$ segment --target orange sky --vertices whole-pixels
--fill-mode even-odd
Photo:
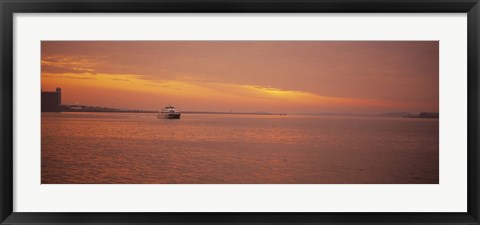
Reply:
[[[438,111],[439,93],[439,57],[437,41],[374,41],[362,42],[348,41],[338,42],[316,41],[111,41],[42,41],[42,90],[47,91],[62,87],[62,103],[120,108],[157,110],[170,103],[182,110],[252,112],[315,113],[361,113]]]

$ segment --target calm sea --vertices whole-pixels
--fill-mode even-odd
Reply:
[[[155,114],[131,113],[42,113],[41,168],[42,183],[47,184],[59,183],[92,184],[108,183],[129,184],[267,184],[358,184],[371,183],[378,184],[389,183],[439,183],[439,130],[438,119],[312,116],[300,116],[183,114],[180,120],[157,119]]]

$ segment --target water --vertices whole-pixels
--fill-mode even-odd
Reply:
[[[368,184],[439,183],[439,158],[438,119],[315,116],[231,115],[184,114],[180,120],[157,119],[156,114],[128,113],[42,113],[42,184],[61,183],[90,184],[116,183],[121,184],[290,184]]]

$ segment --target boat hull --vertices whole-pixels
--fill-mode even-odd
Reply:
[[[159,114],[157,117],[161,119],[180,119],[181,114]]]

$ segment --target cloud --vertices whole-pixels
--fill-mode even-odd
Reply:
[[[90,88],[98,88],[106,90],[115,90],[120,91],[126,94],[131,93],[141,93],[157,95],[163,99],[184,99],[189,101],[206,102],[217,102],[223,104],[233,104],[254,105],[267,107],[268,106],[280,108],[295,108],[321,111],[327,109],[354,108],[362,107],[383,108],[385,109],[395,107],[399,108],[404,107],[412,107],[412,103],[389,101],[374,99],[348,98],[324,96],[309,92],[294,90],[287,90],[269,86],[261,86],[253,84],[241,84],[186,80],[182,81],[176,80],[156,80],[149,76],[133,74],[81,73],[74,73],[54,74],[44,73],[42,76],[42,82],[51,83],[60,86],[69,84],[83,87],[86,91]]]
[[[68,56],[54,55],[56,56],[48,56],[42,57],[41,66],[42,72],[49,73],[59,73],[57,74],[66,73],[91,73],[95,72],[95,66],[98,62],[88,57]]]
[[[46,74],[42,75],[42,80],[43,78],[52,79],[71,79],[90,80],[95,80],[96,78],[91,74],[85,73],[81,73],[83,74]]]
[[[209,102],[216,101],[225,104],[240,103],[272,106],[283,105],[287,107],[309,108],[311,110],[330,108],[347,108],[352,109],[361,107],[384,108],[412,108],[418,103],[408,103],[396,101],[367,98],[343,97],[323,95],[306,90],[295,90],[277,87],[253,82],[240,83],[234,80],[229,81],[221,79],[207,79],[208,74],[200,74],[180,72],[176,74],[171,71],[168,75],[166,69],[160,69],[157,75],[147,74],[138,74],[107,72],[110,68],[116,66],[99,57],[50,55],[42,57],[42,83],[50,83],[55,86],[62,86],[62,83],[77,86],[83,86],[87,91],[89,87],[102,88],[106,90],[119,90],[128,93],[148,93],[171,98],[192,99],[199,102]],[[224,77],[230,77],[227,73]]]

